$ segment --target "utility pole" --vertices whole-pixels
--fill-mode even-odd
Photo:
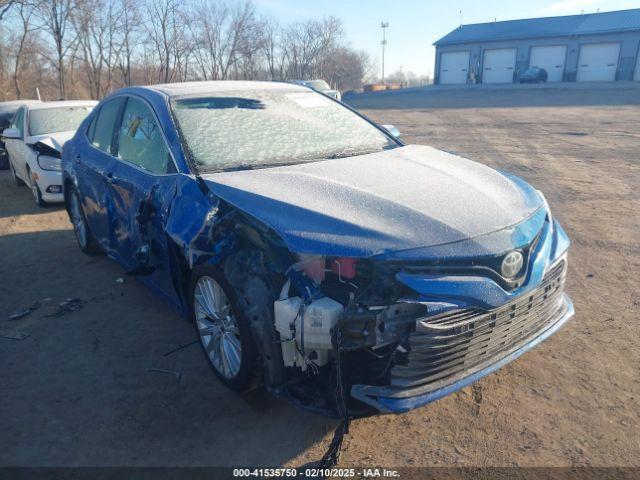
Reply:
[[[382,46],[382,83],[385,83],[385,72],[384,74],[385,66],[385,47],[387,43],[385,34],[386,30],[389,26],[389,22],[381,22],[382,34],[383,32],[381,44]]]

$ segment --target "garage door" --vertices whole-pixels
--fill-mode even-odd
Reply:
[[[614,81],[616,73],[620,48],[620,43],[604,43],[600,44],[587,44],[580,47],[579,61],[577,75],[577,81]]]
[[[566,46],[540,46],[531,48],[529,67],[537,67],[542,68],[548,72],[548,82],[559,82],[563,80],[563,75],[565,67]]]
[[[467,80],[469,64],[469,54],[468,50],[463,52],[455,52],[443,53],[441,54],[440,65],[439,82],[442,84],[465,84]]]
[[[486,50],[484,53],[483,74],[482,83],[512,83],[516,60],[516,49],[495,49],[493,50]]]

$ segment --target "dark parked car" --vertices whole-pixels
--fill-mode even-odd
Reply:
[[[564,289],[569,239],[552,215],[542,194],[519,178],[432,147],[402,144],[395,136],[339,102],[299,85],[268,82],[195,82],[123,89],[107,97],[95,108],[63,150],[62,163],[65,201],[79,246],[86,254],[105,252],[193,322],[207,361],[223,384],[242,392],[260,385],[314,411],[337,415],[404,411],[432,402],[498,369],[557,331],[574,313]]]
[[[0,102],[0,133],[10,126],[14,115],[20,106],[32,103],[40,103],[36,100],[19,100],[15,101]],[[8,156],[3,139],[0,136],[0,170],[5,170],[9,168],[9,161]]]
[[[546,70],[542,68],[536,67],[528,68],[524,73],[520,75],[519,80],[520,83],[545,83],[548,78],[548,74]]]

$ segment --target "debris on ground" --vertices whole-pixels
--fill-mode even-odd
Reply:
[[[67,314],[72,313],[81,309],[83,305],[83,301],[79,298],[68,298],[64,301],[60,302],[53,312],[44,316],[47,317],[59,317]]]
[[[18,320],[28,315],[34,311],[40,308],[41,304],[40,302],[34,302],[30,307],[24,308],[19,309],[9,316],[9,320]]]
[[[174,375],[177,381],[180,381],[183,373],[175,371],[156,368],[149,368],[148,367],[147,372],[151,372],[164,373]]]
[[[18,310],[14,313],[9,316],[9,320],[17,320],[22,318],[26,316],[31,313],[31,310],[27,308],[27,309]]]
[[[175,348],[163,354],[164,357],[168,356],[181,350],[190,346],[194,345],[198,343],[198,339],[193,341],[186,344],[181,344],[179,345]]]
[[[125,283],[125,279],[122,277],[118,277],[116,280],[116,282],[121,284]]]
[[[4,331],[0,332],[0,338],[3,338],[17,340],[22,340],[30,336],[29,334],[23,332],[15,331]]]

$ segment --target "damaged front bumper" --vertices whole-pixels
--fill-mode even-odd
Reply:
[[[562,294],[561,305],[553,319],[543,329],[528,337],[524,343],[517,344],[502,352],[499,356],[493,357],[471,368],[465,369],[456,376],[431,384],[412,387],[405,387],[353,385],[351,391],[353,397],[383,413],[402,413],[425,405],[448,395],[471,384],[514,360],[552,335],[564,325],[574,314],[574,308],[572,302],[566,294]]]
[[[56,202],[63,202],[64,198],[62,190],[62,176],[60,172],[56,171],[49,171],[40,169],[38,173],[32,173],[37,177],[36,182],[41,191],[42,199],[47,202],[51,203]]]
[[[427,314],[414,319],[415,327],[402,345],[404,353],[391,369],[389,381],[383,385],[367,385],[364,381],[351,386],[351,396],[383,413],[401,413],[432,402],[472,383],[518,357],[556,332],[574,313],[573,303],[564,292],[567,264],[568,237],[557,222],[547,224],[543,230],[541,240],[532,253],[527,278],[523,285],[511,291],[506,291],[489,278],[477,276],[425,275],[400,275],[396,276],[418,295],[415,302],[427,306]]]

